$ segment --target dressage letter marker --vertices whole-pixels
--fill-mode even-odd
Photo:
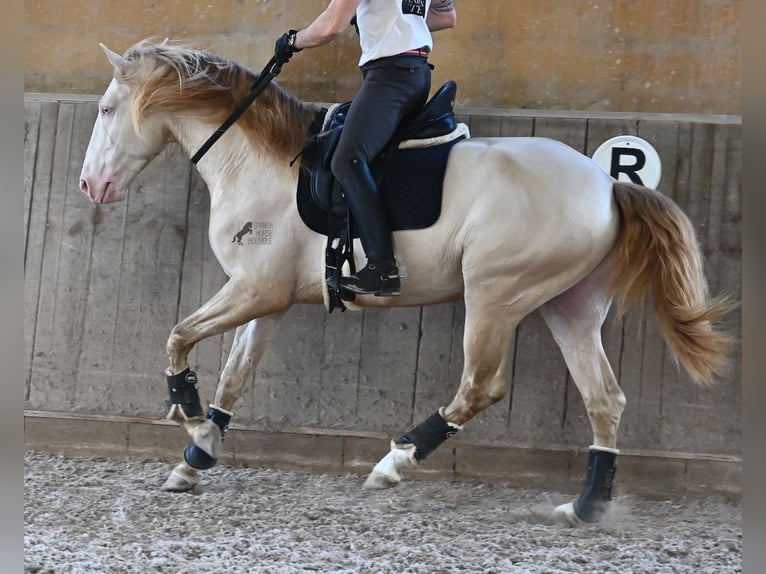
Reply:
[[[600,146],[593,155],[593,160],[610,175],[619,181],[631,182],[654,189],[658,186],[661,176],[661,161],[657,152],[648,141],[627,134],[610,138]]]

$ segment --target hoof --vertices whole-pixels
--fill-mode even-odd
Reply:
[[[184,463],[179,463],[173,470],[163,485],[162,490],[174,492],[182,492],[192,490],[199,482],[199,473]]]
[[[401,481],[401,476],[397,475],[397,476],[388,475],[378,472],[373,471],[367,478],[363,486],[364,489],[371,490],[379,490],[394,487]]]
[[[377,463],[365,482],[364,489],[379,489],[388,488],[394,486],[402,480],[401,470],[415,468],[416,464],[414,460],[414,445],[410,445],[405,448],[398,447],[392,444],[392,448],[386,456]]]
[[[609,502],[603,502],[597,507],[586,507],[592,512],[583,515],[579,514],[575,508],[575,501],[557,506],[553,512],[553,518],[557,520],[563,520],[568,524],[572,526],[581,526],[598,523],[608,510],[609,506]]]
[[[562,521],[571,526],[578,526],[586,524],[576,515],[573,502],[570,502],[557,506],[552,513],[553,518],[557,521]]]
[[[222,452],[222,442],[223,438],[220,430],[216,424],[209,420],[204,420],[188,431],[194,443],[209,456],[215,459],[219,458]]]

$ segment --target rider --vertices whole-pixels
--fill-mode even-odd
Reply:
[[[368,264],[355,274],[341,279],[341,287],[355,293],[391,296],[400,294],[400,279],[385,209],[369,164],[388,142],[405,116],[425,104],[430,90],[432,66],[426,61],[432,47],[431,32],[453,27],[456,23],[456,12],[453,0],[331,0],[327,7],[311,24],[300,30],[290,30],[277,40],[275,49],[277,58],[281,63],[286,63],[294,52],[328,43],[338,36],[355,16],[362,53],[359,63],[363,77],[362,86],[352,102],[331,165],[332,172],[343,190],[358,228]]]

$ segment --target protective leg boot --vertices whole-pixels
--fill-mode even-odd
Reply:
[[[602,449],[592,446],[589,450],[589,454],[587,474],[580,494],[574,503],[574,511],[579,519],[588,523],[598,522],[601,517],[606,511],[612,498],[612,490],[617,466],[616,462],[618,454],[616,449]]]
[[[352,292],[362,294],[373,294],[379,296],[394,296],[400,294],[400,278],[393,251],[391,233],[387,222],[385,207],[379,194],[377,185],[366,162],[353,158],[341,183],[353,214],[368,261],[366,266],[355,274],[340,279],[340,287]]]

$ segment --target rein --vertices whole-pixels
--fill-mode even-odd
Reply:
[[[276,56],[273,56],[252,86],[248,95],[231,114],[216,130],[198,150],[191,159],[192,163],[196,165],[198,162],[212,146],[237,120],[268,85],[281,71],[282,64],[278,62]]]

